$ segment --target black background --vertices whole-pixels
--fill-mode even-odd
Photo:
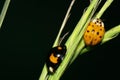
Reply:
[[[0,80],[38,80],[38,79],[40,75],[45,61],[47,57],[47,53],[52,46],[53,43],[56,37],[66,12],[71,0],[50,0],[46,1],[40,0],[11,0],[11,2],[5,18],[1,29],[0,30]],[[116,80],[119,76],[118,77],[119,71],[119,56],[120,50],[119,52],[120,46],[120,34],[118,37],[93,50],[88,53],[82,55],[78,57],[72,65],[66,70],[64,74],[61,78],[61,80],[98,80],[111,79]],[[103,20],[105,24],[106,31],[115,26],[119,24],[120,24],[120,4],[119,0],[114,0],[114,1],[111,5],[106,11],[102,17]],[[63,34],[69,31],[72,32],[73,29],[77,22],[80,18],[82,14],[84,9],[89,5],[89,0],[76,0],[75,4],[72,10],[70,19],[69,19]],[[5,0],[0,0],[0,10],[1,10]]]

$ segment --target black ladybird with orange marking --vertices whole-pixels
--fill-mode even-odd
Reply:
[[[50,73],[54,73],[59,66],[62,61],[64,58],[66,51],[66,46],[65,45],[62,45],[54,47],[50,50],[47,61],[46,65],[47,63],[48,72]]]

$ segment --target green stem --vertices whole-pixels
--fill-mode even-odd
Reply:
[[[117,37],[120,32],[120,25],[119,25],[117,26],[116,26],[106,32],[104,37],[102,41],[102,44],[116,37],[116,35]]]
[[[75,28],[75,29],[70,37],[67,41],[66,44],[67,48],[67,52],[65,58],[64,59],[57,70],[55,74],[51,75],[50,76],[48,80],[59,80],[62,75],[64,72],[66,68],[69,64],[69,62],[73,55],[78,43],[79,43],[79,42],[81,38],[82,37],[78,37],[78,35],[80,32],[81,31],[80,28],[83,29],[83,27],[86,23],[89,17],[92,13],[92,12],[94,9],[94,8],[98,2],[100,0],[93,0],[88,8],[84,14],[84,16],[82,16],[81,20],[79,22]],[[77,39],[76,40],[76,41],[73,40]],[[80,34],[79,36],[81,36]]]
[[[100,18],[108,7],[110,6],[113,1],[114,0],[107,0],[101,9],[95,17],[96,18]]]
[[[39,80],[45,80],[47,76],[47,71],[48,73],[46,63],[43,68],[42,72],[39,78]]]
[[[6,14],[9,4],[10,4],[10,0],[6,0],[4,4],[3,8],[0,15],[0,29],[1,27]]]

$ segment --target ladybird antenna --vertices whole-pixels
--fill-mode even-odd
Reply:
[[[68,32],[64,34],[62,38],[60,38],[59,43],[59,45],[62,43],[63,39],[67,36],[69,32]]]

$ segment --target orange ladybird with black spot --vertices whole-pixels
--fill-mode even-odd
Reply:
[[[59,46],[53,47],[50,51],[48,56],[46,64],[47,64],[48,72],[51,74],[55,73],[56,69],[57,69],[64,58],[66,51],[66,46],[65,45],[61,45]]]
[[[91,23],[89,23],[87,28],[84,34],[84,41],[87,46],[94,46],[100,43],[103,38],[103,37],[105,33],[104,23],[103,23],[101,19],[97,18],[94,19],[89,22]]]

